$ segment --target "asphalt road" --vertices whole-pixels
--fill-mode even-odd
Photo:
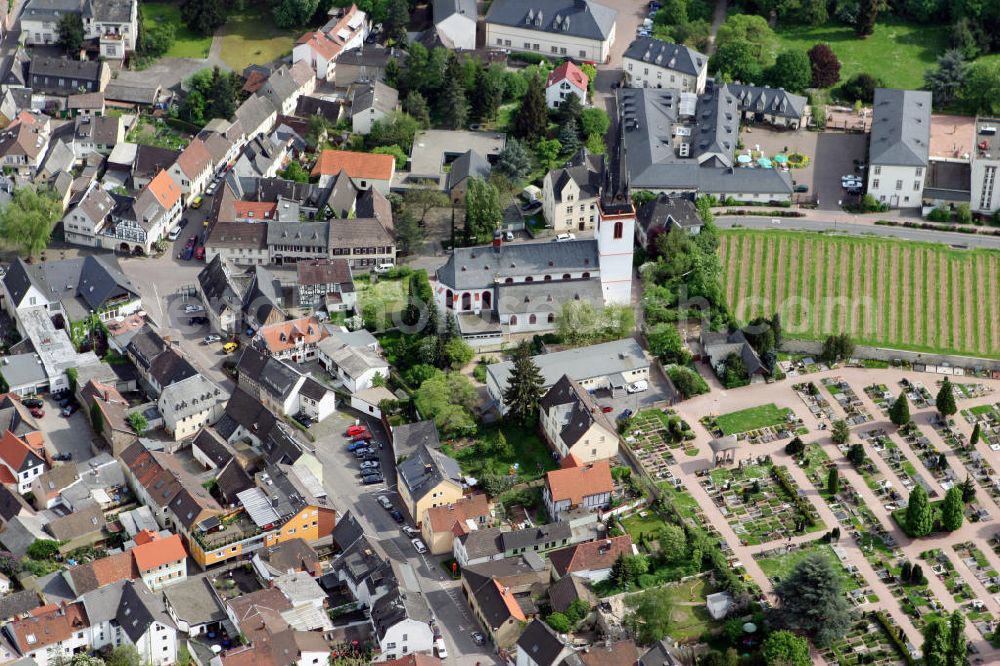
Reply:
[[[935,231],[902,227],[814,220],[801,218],[772,218],[760,216],[749,216],[745,217],[716,217],[716,223],[721,228],[741,227],[755,229],[778,229],[801,230],[819,232],[834,232],[848,235],[863,236],[880,236],[904,240],[940,243],[970,248],[1000,249],[1000,237]]]

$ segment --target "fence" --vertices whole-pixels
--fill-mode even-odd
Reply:
[[[938,365],[944,365],[971,370],[986,370],[1000,373],[1000,360],[986,359],[974,357],[940,354],[933,354],[863,345],[855,345],[854,357],[888,362],[903,361],[913,364]],[[781,350],[790,353],[809,354],[818,355],[822,353],[823,343],[819,341],[795,340],[790,339],[782,341]]]

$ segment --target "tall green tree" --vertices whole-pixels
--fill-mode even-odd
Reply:
[[[873,33],[876,24],[878,12],[878,0],[860,0],[860,4],[855,25],[855,29],[857,36],[866,37]]]
[[[223,0],[182,0],[180,7],[182,20],[189,29],[201,35],[210,35],[225,23],[226,17],[223,5]]]
[[[558,140],[561,145],[563,155],[574,155],[580,149],[581,145],[578,126],[576,119],[570,118],[564,122],[559,131],[558,136]]]
[[[809,56],[803,51],[796,49],[781,50],[774,63],[765,73],[765,80],[773,87],[782,87],[792,92],[801,92],[811,85],[813,74]]]
[[[889,416],[892,423],[897,426],[900,427],[909,423],[911,418],[910,413],[908,400],[905,394],[901,392],[899,396],[894,402],[889,411]]]
[[[938,411],[941,416],[946,418],[953,415],[957,412],[957,408],[953,391],[953,387],[947,376],[943,381],[936,398],[936,406]]]
[[[112,649],[107,655],[105,662],[107,666],[142,666],[143,661],[135,646],[127,644],[123,644]]]
[[[737,39],[720,44],[710,59],[710,67],[720,79],[733,82],[754,82],[762,80],[764,70],[761,65],[759,50],[756,45],[744,39]]]
[[[841,63],[829,44],[819,43],[810,48],[808,52],[811,69],[811,87],[826,88],[832,86],[838,82],[840,78]]]
[[[906,530],[909,535],[915,537],[921,537],[930,534],[933,529],[933,518],[926,490],[918,483],[911,492],[905,514]]]
[[[581,117],[583,111],[583,107],[579,97],[575,94],[568,94],[559,105],[554,115],[557,123],[563,125],[571,121],[578,123]]]
[[[764,641],[761,647],[761,654],[767,666],[809,666],[811,662],[808,644],[806,640],[786,630],[779,630],[771,633]]]
[[[519,183],[530,174],[532,166],[531,157],[528,151],[520,141],[514,138],[509,138],[497,158],[493,171],[505,176],[513,183]]]
[[[839,474],[836,467],[830,467],[827,480],[827,492],[834,496],[839,490]]]
[[[473,115],[479,120],[488,122],[495,119],[503,98],[505,87],[505,71],[503,66],[498,63],[494,63],[487,67],[477,68],[475,84],[467,90],[472,108]]]
[[[0,212],[0,238],[10,247],[15,248],[29,260],[47,247],[53,227],[62,215],[62,204],[49,189],[38,191],[28,187],[15,189],[12,199]]]
[[[495,186],[479,177],[469,178],[465,200],[466,215],[465,220],[465,230],[468,241],[489,242],[493,237],[494,232],[500,227],[503,215],[499,200],[499,192]]]
[[[963,107],[971,113],[982,114],[995,114],[1000,113],[1000,61],[982,59],[969,66],[960,98]]]
[[[845,444],[849,441],[850,432],[849,427],[846,421],[842,419],[838,419],[832,423],[831,430],[831,435],[833,443],[840,445]]]
[[[953,486],[947,492],[941,508],[941,523],[943,528],[948,531],[954,531],[958,529],[962,526],[964,519],[964,505],[961,489],[957,486]]]
[[[538,415],[539,406],[543,393],[544,382],[540,370],[532,358],[530,345],[526,341],[522,341],[515,350],[513,356],[513,365],[503,395],[503,399],[508,408],[508,417],[524,426],[534,425]]]
[[[396,43],[402,43],[406,41],[406,35],[407,29],[410,19],[410,8],[407,0],[390,0],[386,3],[387,9],[387,13],[386,20],[382,23],[386,38]]]
[[[736,41],[744,41],[752,47],[752,55],[757,59],[760,68],[767,68],[774,62],[779,42],[776,34],[764,17],[752,14],[730,14],[717,31],[716,43],[720,45]]]
[[[520,109],[514,115],[512,131],[515,137],[523,140],[531,146],[544,137],[548,126],[548,116],[543,85],[541,80],[536,74],[528,83],[527,91],[522,99]]]
[[[276,25],[281,28],[291,28],[305,25],[313,16],[316,12],[319,3],[318,0],[280,0],[272,7],[272,14]]]
[[[407,95],[403,103],[403,110],[417,121],[422,129],[429,129],[431,125],[430,110],[426,100],[419,91],[411,90]]]
[[[961,52],[956,49],[950,49],[937,58],[936,67],[925,72],[924,77],[926,86],[932,93],[933,102],[936,107],[947,107],[958,98],[964,86],[968,72],[968,66]]]
[[[923,662],[925,666],[948,666],[948,629],[944,619],[933,615],[924,627],[923,632],[924,641],[922,646]]]
[[[967,641],[964,633],[965,625],[965,617],[963,613],[959,608],[953,611],[948,620],[948,634],[947,641],[948,647],[946,664],[949,666],[962,666],[966,663],[967,651]]]
[[[78,12],[67,12],[61,17],[57,25],[58,43],[61,46],[71,55],[78,55],[84,40],[84,28],[81,16]]]
[[[640,643],[645,644],[655,643],[663,639],[668,633],[672,623],[671,618],[672,614],[673,600],[669,589],[665,587],[657,587],[642,592],[626,599],[628,610],[624,622],[630,627]]]
[[[977,421],[974,426],[969,442],[970,448],[974,448],[981,438],[980,423]]]
[[[238,96],[238,90],[232,76],[228,73],[223,73],[217,65],[212,70],[211,80],[206,98],[206,114],[211,118],[217,118],[230,119],[234,114],[237,106]]]
[[[819,553],[813,553],[797,563],[790,574],[775,587],[775,593],[780,601],[777,616],[782,625],[794,631],[804,632],[814,640],[818,646],[824,647],[846,634],[850,624],[850,608],[842,588],[842,579],[834,569],[830,559]]]

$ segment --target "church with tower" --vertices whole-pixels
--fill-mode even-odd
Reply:
[[[473,346],[495,345],[506,341],[514,334],[535,334],[555,330],[563,304],[575,301],[587,302],[597,310],[609,305],[630,305],[636,215],[619,151],[621,139],[609,158],[598,202],[597,219],[593,238],[561,241],[537,241],[505,243],[498,237],[491,245],[457,248],[436,274],[433,283],[434,296],[439,312],[455,316],[462,335]]]

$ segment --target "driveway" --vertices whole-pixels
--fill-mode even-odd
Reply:
[[[628,393],[624,391],[619,391],[613,397],[608,389],[600,389],[594,393],[594,397],[601,406],[611,406],[613,410],[607,414],[614,421],[627,408],[634,413],[668,400],[671,395],[666,380],[660,371],[654,367],[651,367],[648,381],[649,389],[636,393]]]
[[[77,410],[73,415],[66,417],[61,415],[58,406],[51,396],[45,395],[43,399],[45,403],[43,408],[44,416],[37,420],[41,429],[46,434],[46,447],[50,454],[60,453],[61,454],[70,453],[72,464],[88,460],[93,457],[91,446],[92,429],[82,409]]]
[[[608,63],[599,65],[594,90],[592,102],[595,107],[604,108],[613,120],[616,116],[613,101],[612,86],[621,81],[623,73],[622,64],[623,55],[628,46],[636,37],[637,28],[648,15],[649,11],[648,2],[639,2],[635,0],[601,0],[603,4],[618,11],[615,39],[611,49]]]

